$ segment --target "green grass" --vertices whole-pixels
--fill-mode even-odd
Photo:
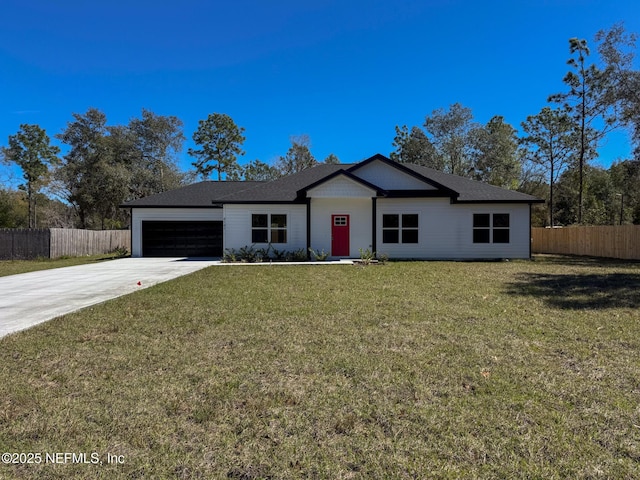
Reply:
[[[305,266],[217,266],[61,318],[0,340],[0,452],[94,452],[124,456],[124,465],[0,465],[1,478],[285,478],[400,478],[534,478],[545,479],[640,478],[640,264],[540,256],[535,262],[458,263],[448,262],[401,262],[369,267]]]
[[[56,259],[40,258],[32,260],[0,260],[0,277],[5,276],[42,270],[65,267],[91,263],[118,258],[113,254],[103,254],[98,255],[79,257],[62,258]]]

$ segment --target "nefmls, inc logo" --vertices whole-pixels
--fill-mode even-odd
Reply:
[[[89,454],[81,452],[80,453],[72,452],[57,452],[55,453],[45,453],[45,463],[58,464],[65,464],[69,463],[76,464],[97,464],[101,463],[100,456],[96,451]]]

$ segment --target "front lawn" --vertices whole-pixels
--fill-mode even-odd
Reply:
[[[456,263],[452,262],[396,262],[381,266],[216,266],[61,318],[0,340],[0,452],[42,452],[42,464],[0,465],[0,478],[234,478],[238,479],[351,478],[640,478],[640,264],[540,256],[535,262]],[[56,452],[97,453],[103,465],[45,462],[44,454]]]
[[[12,275],[34,271],[73,266],[96,262],[118,258],[116,254],[99,254],[99,255],[76,257],[54,259],[42,258],[31,260],[0,260],[0,277],[5,276]]]

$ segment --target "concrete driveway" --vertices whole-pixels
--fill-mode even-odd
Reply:
[[[22,330],[70,312],[92,305],[188,274],[219,262],[214,260],[167,258],[126,258],[84,265],[61,268],[0,277],[0,337]]]

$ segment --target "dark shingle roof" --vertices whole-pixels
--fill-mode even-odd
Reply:
[[[341,169],[344,169],[351,165],[339,164],[320,164],[313,167],[294,174],[264,183],[249,190],[234,193],[227,196],[224,200],[230,203],[261,202],[291,202],[296,200],[298,196],[298,191],[324,178]]]
[[[291,175],[267,182],[228,182],[204,181],[171,191],[124,203],[121,207],[204,207],[219,206],[224,203],[285,203],[302,201],[299,192],[329,176],[341,170],[348,170],[356,174],[360,164],[320,164],[313,167]],[[455,202],[537,203],[543,201],[532,196],[518,192],[497,187],[455,175],[448,174],[426,167],[410,164],[397,164],[379,154],[363,162],[380,160],[417,177],[436,187],[446,196],[452,196]]]
[[[211,207],[212,204],[219,203],[221,199],[231,194],[251,189],[263,183],[247,181],[236,182],[226,181],[222,182],[212,181],[204,181],[173,190],[153,195],[124,203],[122,207]]]
[[[502,188],[466,178],[456,175],[448,174],[437,170],[422,166],[411,164],[402,164],[411,170],[448,188],[458,193],[457,202],[541,202],[541,200],[533,196],[512,190]]]

